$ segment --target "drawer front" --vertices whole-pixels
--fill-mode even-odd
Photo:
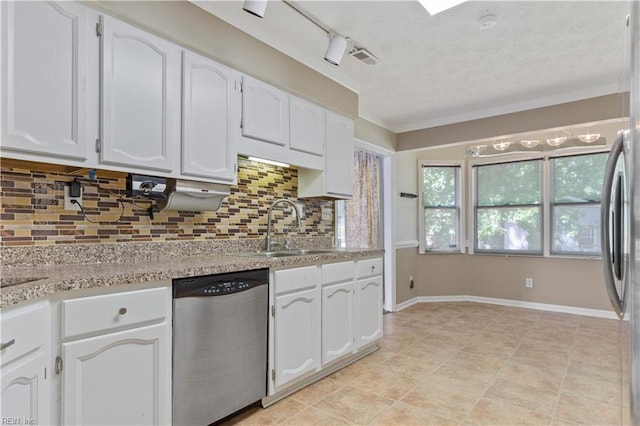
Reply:
[[[3,348],[0,352],[0,364],[3,365],[43,345],[48,345],[48,331],[50,326],[48,302],[41,302],[14,309],[6,310],[2,311],[0,319],[0,342]]]
[[[358,278],[382,274],[383,270],[383,262],[382,258],[374,258],[372,259],[361,260],[357,262],[357,268]]]
[[[309,266],[311,267],[306,267],[277,271],[274,274],[274,290],[276,294],[313,287],[320,283],[319,268],[315,266]]]
[[[63,320],[62,337],[66,338],[87,333],[98,332],[164,318],[168,315],[169,303],[169,292],[166,287],[149,289],[72,299],[62,301]]]
[[[355,262],[350,261],[348,262],[344,262],[334,263],[322,265],[321,272],[322,284],[327,284],[331,283],[347,281],[355,279]]]

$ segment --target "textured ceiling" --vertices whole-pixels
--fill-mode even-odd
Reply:
[[[300,1],[294,2],[338,32],[355,40],[382,60],[376,66],[368,66],[346,55],[338,68],[322,60],[328,41],[326,34],[279,0],[270,0],[264,19],[256,18],[242,11],[242,1],[194,1],[198,6],[359,93],[359,111],[361,116],[396,132],[436,126],[571,101],[628,90],[623,70],[629,65],[626,58],[627,30],[624,24],[629,8],[628,2],[611,0],[599,1],[471,1],[431,17],[416,1]],[[489,13],[496,15],[497,25],[491,30],[479,30],[479,18]]]

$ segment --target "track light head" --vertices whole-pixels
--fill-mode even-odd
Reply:
[[[268,0],[244,0],[243,10],[249,13],[260,18],[263,18],[266,10]]]
[[[347,40],[345,37],[338,34],[334,34],[331,39],[327,50],[325,54],[324,59],[328,62],[334,65],[339,65],[343,57],[347,47]]]

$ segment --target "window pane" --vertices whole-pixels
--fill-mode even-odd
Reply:
[[[570,206],[557,206],[553,208],[553,242],[552,251],[555,253],[567,253],[571,252],[576,253],[591,253],[596,254],[600,253],[600,207],[597,203],[592,205]]]
[[[423,168],[423,201],[425,207],[432,206],[455,206],[456,202],[456,183],[457,167],[447,167],[429,166]]]
[[[557,158],[553,159],[554,181],[554,203],[580,202],[600,202],[605,166],[607,158],[607,153],[596,154]]]
[[[476,246],[477,250],[507,251],[542,252],[541,239],[541,216],[539,207],[529,207],[527,208],[486,208],[478,209],[476,226],[477,232],[477,242]]]
[[[489,206],[535,204],[540,204],[541,168],[541,160],[481,166],[477,166],[477,200],[478,206]]]
[[[457,227],[457,209],[443,209],[431,208],[425,210],[424,218],[425,222],[425,249],[430,250],[450,250],[458,248]]]

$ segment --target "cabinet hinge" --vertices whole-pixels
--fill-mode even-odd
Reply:
[[[272,381],[275,381],[276,376],[275,369],[272,369],[271,374]]]
[[[101,141],[100,139],[96,139],[95,145],[95,149],[97,153],[100,153],[101,151]]]
[[[96,36],[98,37],[102,36],[102,26],[101,22],[97,22],[99,23],[96,23]]]
[[[48,379],[47,378],[47,369],[48,368],[44,367],[44,380]]]
[[[243,129],[243,116],[240,121],[240,129]]]
[[[61,357],[60,356],[56,356],[55,363],[55,372],[56,374],[60,374],[62,372],[63,368],[63,361]]]
[[[242,81],[240,82],[239,83],[239,87],[241,94],[243,91],[243,85]]]
[[[275,307],[273,304],[271,307],[271,314],[274,318],[275,314]]]

